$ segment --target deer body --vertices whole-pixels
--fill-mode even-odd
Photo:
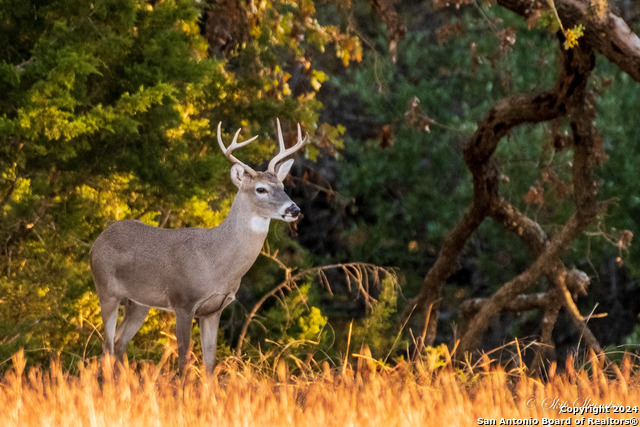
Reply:
[[[190,340],[191,325],[194,317],[199,318],[204,361],[208,372],[212,372],[214,367],[219,320],[222,310],[234,300],[242,278],[255,262],[265,241],[271,219],[279,219],[289,222],[298,219],[299,209],[286,194],[282,183],[294,160],[289,160],[278,166],[272,159],[268,172],[256,172],[230,155],[230,151],[255,139],[236,144],[237,134],[228,150],[222,143],[218,126],[218,138],[225,155],[235,162],[231,170],[231,180],[239,188],[228,216],[217,228],[166,229],[150,226],[136,220],[123,220],[112,223],[96,240],[91,250],[91,268],[100,302],[105,331],[104,352],[122,357],[128,343],[142,325],[150,307],[175,312],[180,370],[186,365]],[[298,145],[285,151],[278,122],[281,155],[273,160],[281,160],[283,154],[290,154],[304,144],[299,132]],[[116,328],[118,308],[121,303],[126,309],[122,323]]]

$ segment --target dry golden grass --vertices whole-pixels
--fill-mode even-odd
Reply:
[[[353,368],[348,364],[331,370],[326,363],[324,369],[293,375],[288,374],[284,365],[280,363],[273,371],[232,358],[222,361],[211,378],[203,378],[193,365],[186,376],[179,377],[165,364],[140,363],[122,368],[106,361],[93,360],[79,364],[77,374],[65,373],[58,362],[52,362],[48,369],[34,368],[25,371],[25,361],[22,352],[13,357],[13,368],[6,373],[0,384],[0,419],[3,426],[70,426],[152,425],[165,426],[255,426],[286,425],[351,426],[478,425],[478,418],[499,420],[504,419],[537,420],[542,426],[542,419],[572,419],[572,426],[583,417],[595,419],[638,419],[639,413],[615,413],[574,415],[558,413],[560,404],[616,404],[634,406],[640,404],[640,385],[632,362],[626,358],[620,368],[610,365],[604,372],[596,357],[576,372],[571,362],[563,375],[550,372],[545,382],[525,374],[523,366],[508,372],[493,365],[485,358],[483,366],[454,369],[451,364],[437,369],[430,368],[426,362],[407,363],[401,362],[392,368],[376,368],[373,362],[361,357]]]

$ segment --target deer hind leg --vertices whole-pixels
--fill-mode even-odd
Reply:
[[[206,369],[207,374],[211,374],[215,366],[215,360],[219,323],[222,310],[221,310],[213,314],[199,318],[201,340],[203,355],[203,359]]]
[[[103,345],[103,350],[105,354],[114,354],[114,342],[117,320],[118,315],[119,299],[112,297],[102,297],[100,300],[101,312],[105,333]]]
[[[182,374],[187,364],[189,354],[191,333],[191,329],[193,318],[193,314],[191,311],[183,310],[176,310],[176,335],[178,346],[178,362],[179,370]]]
[[[122,360],[123,356],[126,351],[126,347],[128,343],[138,331],[142,325],[149,311],[149,307],[141,305],[131,300],[127,300],[124,304],[125,309],[123,321],[117,328],[115,336],[115,354],[118,359]]]

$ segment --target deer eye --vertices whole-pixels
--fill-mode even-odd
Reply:
[[[258,187],[257,189],[256,187],[256,192],[260,194],[265,194],[269,191],[265,188],[263,187]]]

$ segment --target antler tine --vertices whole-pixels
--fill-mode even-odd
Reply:
[[[221,149],[225,156],[233,163],[237,163],[241,165],[246,171],[253,175],[256,173],[253,169],[244,163],[240,161],[234,156],[230,153],[236,149],[245,146],[253,141],[259,137],[255,136],[245,141],[237,142],[237,139],[241,130],[242,129],[238,129],[235,134],[231,144],[226,148],[221,137],[221,126],[222,122],[219,122],[217,129],[217,140]]]
[[[275,174],[275,169],[278,163],[285,158],[299,150],[306,144],[308,137],[308,133],[303,140],[301,132],[300,124],[297,125],[298,131],[298,140],[296,144],[289,149],[285,149],[284,140],[281,130],[280,124],[277,118],[277,129],[280,151],[269,163],[268,167],[268,171]]]
[[[280,126],[279,118],[276,118],[277,127],[277,131],[279,143],[280,152],[281,151],[285,150],[286,147],[285,146],[283,137],[281,129],[281,124]]]

